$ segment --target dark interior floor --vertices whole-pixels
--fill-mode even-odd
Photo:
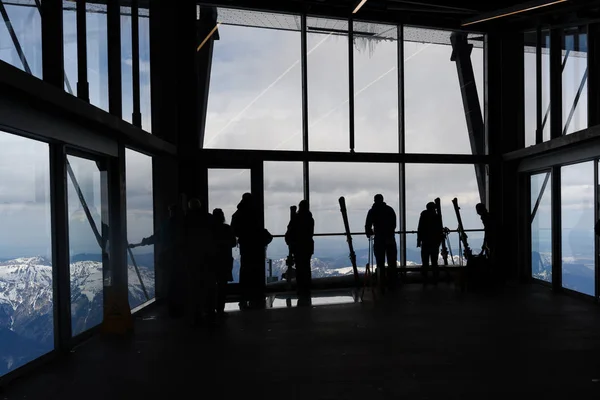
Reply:
[[[398,398],[407,399],[570,398],[575,399],[600,398],[600,314],[598,306],[578,299],[552,294],[547,288],[536,286],[513,286],[493,294],[460,294],[450,285],[442,284],[437,286],[407,285],[393,296],[374,302],[314,306],[310,308],[278,308],[256,311],[232,312],[226,322],[211,332],[201,328],[189,328],[183,322],[168,319],[160,308],[136,319],[136,332],[133,340],[122,342],[96,337],[76,350],[67,360],[52,363],[8,387],[0,397],[6,399],[173,399],[202,398],[365,399]],[[333,297],[347,296],[347,292]]]

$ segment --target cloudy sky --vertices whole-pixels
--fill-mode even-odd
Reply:
[[[300,44],[300,33],[221,25],[214,55],[205,146],[211,148],[300,150],[302,146]],[[417,153],[469,154],[470,149],[455,64],[450,60],[451,46],[405,42],[406,151]],[[41,201],[40,182],[47,186],[47,145],[7,134],[1,134],[2,150],[8,152],[0,160],[2,172],[0,199],[2,216],[0,256],[48,254],[50,229],[47,190],[45,201]],[[396,41],[379,41],[370,46],[354,45],[356,152],[394,152],[398,149]],[[343,36],[311,33],[308,37],[309,145],[311,150],[348,151],[348,53],[347,39]],[[346,196],[352,231],[361,231],[374,194],[381,192],[398,213],[398,166],[392,165],[312,163],[310,167],[311,205],[319,233],[341,232],[343,228],[338,202],[340,196]],[[426,202],[441,197],[445,224],[453,230],[457,225],[450,199],[458,197],[466,228],[481,228],[481,223],[474,211],[478,196],[473,165],[410,164],[406,166],[407,230],[416,229],[419,214]],[[290,207],[302,198],[302,169],[300,163],[271,162],[265,164],[266,225],[273,234],[284,234]],[[129,242],[135,242],[152,232],[150,158],[130,150],[127,154],[127,170]],[[92,104],[107,109],[105,14],[89,13],[88,18],[88,71]],[[565,216],[564,227],[590,225],[589,214],[593,174],[579,172],[565,168],[563,197]],[[34,74],[41,77],[41,31],[39,17],[34,8],[7,6],[8,12]],[[249,190],[249,171],[210,171],[210,208],[221,207],[229,220],[243,192]],[[122,16],[124,118],[131,116],[131,54],[130,17]],[[65,70],[72,88],[76,90],[77,66],[74,12],[65,12]],[[535,69],[535,55],[528,53],[526,59],[527,144],[533,144],[535,117],[535,82],[530,72]],[[567,104],[574,99],[585,68],[585,58],[571,57],[565,65],[563,89]],[[149,48],[142,44],[141,55],[143,125],[149,131]],[[4,25],[0,24],[0,58],[22,69]],[[480,98],[483,98],[483,52],[474,48],[472,56]],[[82,224],[78,251],[92,251],[97,246],[89,228]],[[575,113],[569,132],[586,127],[585,110],[581,105]],[[79,166],[82,176],[93,176],[89,197],[99,188],[98,171],[85,172],[85,167]],[[148,42],[148,19],[141,19],[140,32],[143,44]],[[549,209],[549,204],[543,203],[539,212],[540,222]],[[571,107],[565,105],[563,112],[566,120]],[[81,216],[71,204],[74,219]],[[543,71],[547,71],[547,58],[545,54]],[[579,103],[586,102],[585,89]],[[547,102],[547,83],[543,93]]]

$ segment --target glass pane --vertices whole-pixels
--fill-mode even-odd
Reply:
[[[91,160],[72,156],[67,156],[68,179],[69,245],[70,260],[72,336],[75,336],[101,323],[103,319],[103,282],[104,270],[103,265],[108,262],[107,247],[105,243],[108,237],[107,205],[102,202],[106,191],[102,187],[106,182],[106,173],[100,171],[96,162]]]
[[[122,84],[122,119],[132,124],[133,102],[133,84],[132,75],[133,71],[132,66],[132,28],[131,7],[121,7],[121,62]]]
[[[595,295],[594,271],[595,259],[594,214],[594,180],[593,161],[567,166],[561,168],[561,210],[562,232],[562,286],[566,288],[590,295]]]
[[[218,8],[218,38],[214,44],[204,147],[209,148],[283,150],[300,150],[302,146],[302,105],[300,49],[300,18],[296,16],[245,11],[241,17],[238,10]],[[272,28],[286,27],[285,30],[258,27],[240,26],[240,17],[246,26],[257,21],[265,26],[279,20]]]
[[[587,120],[587,37],[584,27],[565,30],[563,38],[564,42],[562,81],[562,110],[563,134],[567,134],[582,130],[588,127]]]
[[[150,62],[150,38],[149,15],[149,9],[140,8],[139,27],[139,41],[140,85],[140,108],[142,119],[142,128],[148,132],[152,132],[151,119],[151,85]]]
[[[532,277],[538,279],[550,282],[552,281],[552,238],[551,203],[551,173],[547,173],[537,174],[530,177],[531,192],[530,207],[530,211],[534,216],[531,222],[531,247]]]
[[[63,33],[64,55],[65,83],[65,91],[73,95],[77,96],[78,69],[77,36],[76,3],[72,1],[64,0],[63,3]]]
[[[541,51],[542,77],[541,81],[542,85],[542,117],[543,141],[547,141],[550,140],[550,34],[547,30],[542,32]]]
[[[41,18],[39,10],[34,4],[8,4],[5,2],[4,6],[9,20],[9,25],[3,19],[0,23],[0,59],[41,79],[42,79],[42,51],[41,28]],[[14,32],[14,37],[10,34]]]
[[[406,129],[406,153],[441,153],[472,154],[471,150],[461,90],[455,62],[451,60],[453,51],[450,41],[451,32],[409,27],[404,27],[405,107]],[[483,47],[479,44],[472,49],[471,58],[481,109],[483,89]]]
[[[345,197],[349,223],[351,232],[364,232],[366,216],[373,204],[374,196],[379,193],[384,196],[384,201],[395,210],[399,218],[399,169],[397,164],[330,163],[312,162],[309,169],[310,177],[310,206],[315,222],[315,233],[344,233],[344,226],[339,201],[340,195]]]
[[[315,238],[315,253],[313,257],[311,265],[312,275],[313,279],[340,276],[353,275],[353,268],[349,256],[349,247],[345,236],[320,236]],[[353,235],[352,237],[354,250],[356,255],[357,265],[359,273],[364,273],[369,254],[368,239],[363,235]]]
[[[230,224],[232,215],[235,212],[243,194],[251,191],[250,170],[246,169],[208,169],[208,208],[211,213],[216,208],[220,208],[223,210],[227,224]],[[233,250],[234,263],[233,274],[234,282],[239,282],[240,257],[239,250],[236,246]]]
[[[349,151],[349,103],[348,32],[348,22],[344,20],[327,19],[307,17],[307,45],[308,109],[309,149],[313,151]]]
[[[87,43],[87,54],[89,91],[91,104],[108,112],[108,75],[107,24],[106,5],[86,3]]]
[[[406,164],[406,230],[416,232],[421,212],[425,209],[428,202],[432,202],[439,197],[441,205],[443,225],[451,230],[457,230],[458,222],[452,200],[457,198],[464,229],[483,229],[482,221],[475,211],[475,206],[481,201],[475,173],[474,165],[413,164]],[[416,246],[416,236],[407,238],[407,261],[413,261],[418,260],[420,265],[420,251]],[[483,238],[483,232],[467,232],[469,245],[475,254],[481,250]],[[458,256],[459,238],[457,234],[450,235],[452,249]]]
[[[355,128],[356,151],[365,152],[396,152],[398,148],[398,58],[397,25],[384,25],[359,22],[354,22],[354,82],[355,110],[354,114]]]
[[[126,179],[127,201],[127,239],[129,244],[140,244],[143,239],[152,237],[154,233],[154,220],[152,174],[152,158],[143,154],[127,149],[126,154]],[[129,254],[128,271],[129,302],[132,309],[155,297],[154,245],[150,244],[132,249]]]
[[[531,146],[536,144],[537,114],[536,91],[536,57],[537,51],[536,46],[537,36],[537,32],[529,32],[524,34],[524,80],[525,88],[524,92],[525,118],[525,147]]]
[[[0,376],[12,371],[54,349],[52,266],[50,199],[49,172],[49,150],[47,144],[0,132],[0,212],[0,302]]]
[[[265,226],[272,235],[281,235],[285,234],[290,217],[290,206],[297,205],[304,198],[303,189],[303,166],[301,162],[264,162],[264,188],[265,192],[264,196],[265,210]]]

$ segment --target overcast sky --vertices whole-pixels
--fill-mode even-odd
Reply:
[[[300,150],[302,146],[300,44],[300,33],[220,25],[220,40],[215,43],[205,145],[212,148],[281,149]],[[470,148],[455,63],[450,60],[451,46],[406,42],[405,54],[406,152],[469,154]],[[31,254],[49,254],[48,163],[47,145],[3,133],[0,138],[2,156],[0,160],[0,205],[3,217],[0,229],[0,252],[7,257]],[[348,151],[348,40],[342,36],[310,33],[308,37],[309,145],[311,150]],[[394,152],[398,149],[396,41],[375,43],[372,53],[367,46],[355,46],[355,110],[356,152]],[[363,231],[365,215],[376,193],[382,193],[389,204],[398,212],[398,167],[393,164],[374,165],[313,163],[310,168],[311,204],[318,232],[341,232],[343,228],[338,201],[339,196],[346,196],[352,231]],[[450,199],[458,197],[465,228],[481,228],[481,223],[473,208],[479,200],[473,165],[411,165],[406,172],[407,230],[416,229],[419,214],[427,202],[441,197],[445,225],[454,229],[457,225]],[[289,218],[289,207],[302,199],[302,169],[300,163],[278,162],[265,164],[266,226],[274,234],[283,234]],[[137,242],[152,232],[152,197],[150,158],[130,151],[127,155],[127,171],[129,242]],[[88,17],[88,71],[92,104],[107,108],[106,54],[105,15],[91,13]],[[248,171],[210,171],[210,208],[222,207],[229,221],[242,193],[250,189]],[[582,217],[592,206],[586,202],[592,192],[593,171],[585,174],[565,170],[563,198],[565,210],[573,210],[564,216],[574,226],[590,226],[590,220]],[[27,8],[8,6],[8,11],[35,75],[41,76],[39,16]],[[129,17],[122,17],[124,118],[131,116],[131,53]],[[75,14],[65,13],[65,73],[74,90],[77,78],[75,28]],[[572,56],[565,66],[563,90],[567,98],[575,99],[585,62]],[[147,46],[141,45],[142,101],[145,128],[149,130],[149,58]],[[0,24],[0,58],[22,68],[13,50],[4,24]],[[483,99],[483,51],[475,47],[472,57],[480,99]],[[91,251],[96,246],[90,227],[82,223],[79,238],[82,250]],[[585,110],[580,106],[574,116],[571,131],[586,127]],[[527,144],[533,136],[534,107],[527,107]],[[526,79],[526,104],[532,104],[536,86]],[[141,38],[147,38],[147,19],[141,19]],[[526,54],[526,69],[532,70],[536,58]],[[40,202],[40,181],[46,186],[46,200]],[[550,207],[545,202],[539,211],[540,221]],[[70,204],[73,219],[82,215]],[[568,116],[571,107],[564,106],[563,115]],[[585,89],[579,101],[586,102]],[[99,172],[90,173],[97,179]]]

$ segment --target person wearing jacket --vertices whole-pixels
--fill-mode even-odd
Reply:
[[[374,203],[372,207],[368,212],[365,224],[365,231],[368,238],[374,237],[373,249],[378,271],[383,279],[391,290],[395,289],[397,280],[397,247],[395,238],[396,222],[396,214],[392,207],[386,204],[382,195],[378,194],[374,196]],[[385,266],[386,256],[388,266],[386,274],[386,270]]]
[[[433,270],[433,281],[436,285],[439,275],[438,263],[439,249],[444,236],[444,232],[441,218],[437,213],[435,203],[431,202],[426,205],[426,210],[422,211],[419,221],[417,237],[417,247],[421,247],[422,271],[425,283],[428,281],[428,272],[430,264]]]
[[[291,251],[294,256],[296,267],[296,278],[299,300],[310,300],[311,274],[311,259],[314,252],[314,242],[313,238],[314,232],[314,220],[309,208],[308,200],[303,200],[299,202],[298,210],[289,223],[285,237],[286,244],[290,247]]]
[[[224,314],[228,282],[233,281],[232,271],[233,267],[233,261],[232,250],[237,244],[236,238],[230,226],[226,223],[224,213],[220,208],[215,208],[212,213],[215,223],[214,239],[215,247],[215,258],[216,280],[217,291],[216,308],[217,316],[222,317],[226,314]]]

